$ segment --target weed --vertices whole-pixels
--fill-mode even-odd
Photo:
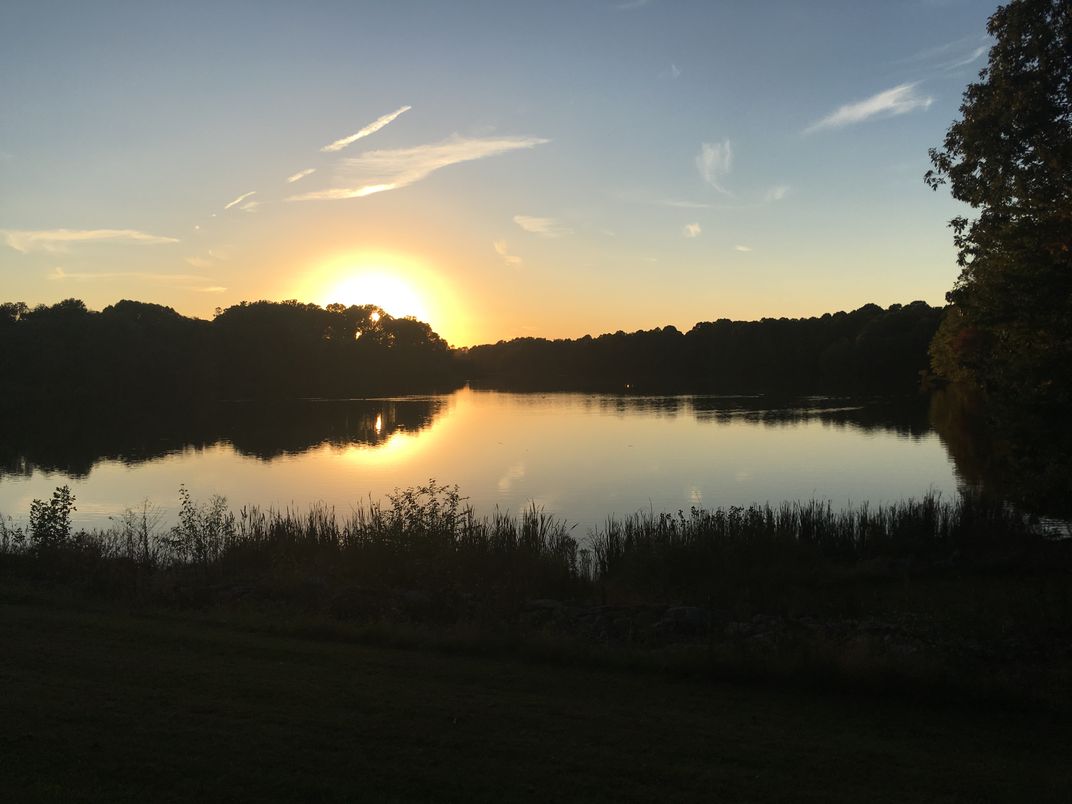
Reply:
[[[179,520],[164,540],[164,545],[171,550],[179,561],[207,568],[211,562],[218,560],[235,535],[235,517],[227,508],[226,499],[218,495],[213,496],[207,504],[195,503],[185,486],[181,486],[179,492],[180,501]]]

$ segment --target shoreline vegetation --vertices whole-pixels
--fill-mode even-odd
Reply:
[[[150,505],[118,517],[110,529],[73,532],[69,520],[76,501],[65,486],[49,500],[34,500],[25,529],[0,519],[0,598],[7,602],[63,602],[214,619],[275,633],[295,631],[329,639],[665,673],[900,694],[935,694],[945,699],[982,698],[1067,708],[1072,657],[1072,539],[1001,503],[971,493],[945,503],[933,495],[885,506],[837,510],[817,501],[613,518],[581,541],[563,521],[534,507],[516,515],[477,516],[455,488],[431,482],[358,508],[344,519],[322,505],[301,511],[231,510],[221,497],[199,503],[183,489],[177,524],[165,529]]]
[[[394,318],[375,305],[307,304],[295,300],[243,302],[218,311],[211,321],[184,317],[168,306],[125,300],[93,312],[80,300],[70,299],[51,305],[0,303],[0,373],[9,383],[1,405],[16,411],[45,403],[94,404],[112,400],[164,407],[236,399],[342,398],[447,391],[469,385],[500,390],[571,390],[649,393],[915,393],[928,372],[928,348],[944,312],[919,301],[884,309],[874,304],[812,318],[700,322],[685,334],[673,327],[570,339],[523,338],[453,350],[428,324],[411,318]]]

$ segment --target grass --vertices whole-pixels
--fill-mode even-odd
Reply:
[[[1064,801],[1072,778],[1068,721],[1058,716],[1000,706],[963,706],[662,679],[630,673],[353,644],[342,639],[298,638],[206,620],[195,612],[129,613],[111,606],[13,601],[11,594],[0,605],[0,723],[0,785],[8,801],[33,802],[365,800],[370,801],[623,801]]]
[[[0,521],[0,788],[11,801],[333,800],[838,801],[1059,801],[1067,797],[1070,769],[1070,544],[1005,507],[970,496],[945,504],[934,498],[838,513],[818,503],[643,515],[609,522],[583,548],[562,522],[533,508],[520,517],[478,518],[455,489],[429,483],[339,519],[331,510],[232,512],[221,498],[201,503],[184,494],[177,525],[165,531],[148,507],[122,516],[110,531],[71,533],[69,491],[34,504],[28,533]],[[635,624],[681,605],[702,626],[678,639]],[[904,653],[904,634],[919,636]]]
[[[164,531],[149,509],[124,514],[109,531],[70,533],[71,494],[59,488],[51,501],[34,501],[28,535],[0,521],[0,588],[24,590],[32,599],[115,602],[136,610],[247,611],[255,621],[296,619],[324,636],[336,632],[368,644],[401,644],[503,656],[558,656],[567,664],[581,661],[640,669],[667,667],[717,678],[804,679],[871,689],[930,689],[935,698],[963,690],[975,696],[1072,703],[1072,540],[1058,539],[1010,508],[970,495],[945,503],[932,496],[888,506],[837,511],[819,502],[643,515],[608,522],[583,548],[563,522],[534,508],[519,516],[478,517],[453,488],[430,483],[360,508],[344,520],[322,506],[299,512],[231,511],[220,497],[200,504],[183,491],[178,523]]]

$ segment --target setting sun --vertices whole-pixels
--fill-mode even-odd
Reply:
[[[387,252],[349,252],[330,258],[306,275],[301,285],[289,292],[292,296],[310,299],[323,306],[334,303],[348,305],[376,305],[395,318],[411,316],[430,325],[434,330],[449,341],[457,343],[466,333],[457,332],[461,314],[454,291],[437,272],[415,257]]]
[[[353,305],[373,304],[380,307],[390,315],[396,317],[412,316],[426,322],[431,318],[429,308],[422,296],[412,284],[399,276],[368,269],[359,269],[357,274],[342,279],[328,291],[325,303],[341,303],[348,306]]]

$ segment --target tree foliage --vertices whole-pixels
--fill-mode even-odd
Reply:
[[[187,318],[166,306],[123,300],[96,313],[74,298],[50,305],[0,304],[0,375],[7,381],[0,408],[92,411],[95,422],[102,408],[121,407],[125,418],[140,410],[190,410],[212,400],[328,398],[349,398],[453,390],[466,380],[496,388],[623,391],[670,393],[678,391],[826,393],[860,391],[913,393],[927,364],[926,350],[942,312],[920,301],[884,309],[874,304],[813,318],[699,322],[686,334],[673,327],[568,340],[522,339],[455,351],[423,321],[393,317],[373,305],[323,307],[297,302],[244,302],[219,311],[212,321]],[[78,440],[92,440],[93,429]]]
[[[66,485],[56,488],[51,499],[47,502],[39,499],[34,499],[31,504],[29,525],[31,538],[36,549],[48,549],[60,546],[68,540],[71,534],[71,514],[76,508],[74,504],[75,499],[69,487]]]
[[[954,305],[931,349],[935,368],[953,378],[969,380],[984,390],[996,404],[1066,409],[1072,398],[1072,227],[1072,4],[1067,0],[1014,0],[996,11],[987,24],[994,41],[987,66],[964,92],[960,118],[950,126],[942,148],[930,150],[933,168],[924,179],[934,189],[947,183],[954,198],[971,205],[975,217],[957,217],[951,222],[961,273],[947,299]]]
[[[947,298],[951,305],[930,348],[935,371],[983,391],[995,461],[1020,489],[1016,499],[1034,507],[1065,511],[1072,488],[1072,427],[1067,416],[1072,406],[1072,3],[1067,0],[1013,0],[993,13],[987,28],[994,40],[986,67],[965,91],[959,119],[950,126],[942,148],[930,151],[933,168],[924,178],[933,189],[947,183],[953,197],[973,207],[974,217],[957,217],[951,222],[961,273]]]
[[[853,311],[800,319],[770,318],[750,322],[724,319],[698,323],[685,334],[673,327],[568,340],[524,338],[469,349],[465,356],[467,378],[480,386],[526,390],[581,390],[655,392],[772,393],[915,392],[927,367],[927,347],[935,333],[942,311],[919,301],[906,305],[891,305],[887,310],[871,303]]]
[[[51,305],[28,306],[20,302],[0,304],[0,375],[6,379],[3,405],[21,407],[49,404],[85,404],[106,401],[176,404],[197,400],[251,398],[347,397],[442,390],[458,387],[450,346],[425,323],[406,318],[396,319],[373,305],[321,307],[297,302],[245,302],[219,311],[212,322],[185,317],[166,306],[123,300],[96,313],[74,298]]]

